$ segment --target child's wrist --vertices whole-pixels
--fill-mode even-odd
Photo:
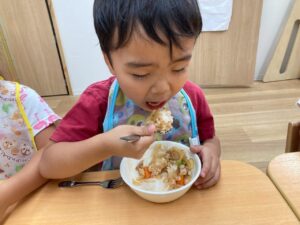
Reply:
[[[111,144],[110,137],[109,138],[108,133],[102,133],[95,136],[95,137],[97,149],[99,152],[99,150],[101,151],[101,155],[108,158],[109,157],[113,155],[113,152],[111,148]]]

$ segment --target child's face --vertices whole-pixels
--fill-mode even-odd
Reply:
[[[182,49],[179,48],[173,45],[172,54],[172,59],[170,55],[170,50],[168,46],[164,46],[154,41],[144,37],[137,33],[132,35],[131,40],[123,47],[111,52],[112,65],[110,64],[106,55],[105,54],[105,59],[111,71],[116,77],[122,90],[126,96],[134,101],[137,105],[145,110],[149,111],[161,108],[164,104],[182,88],[188,78],[187,68],[191,58],[195,40],[194,38],[182,38],[180,42]]]

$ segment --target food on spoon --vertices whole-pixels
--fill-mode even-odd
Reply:
[[[172,127],[173,121],[173,117],[170,111],[165,108],[164,108],[157,110],[153,111],[147,119],[146,123],[149,124],[154,124],[156,128],[157,132],[164,134],[171,130],[173,126]]]
[[[164,145],[158,144],[154,148],[150,155],[140,161],[136,167],[138,173],[138,177],[132,182],[136,185],[140,185],[142,189],[157,191],[164,191],[169,190],[176,189],[188,183],[192,178],[192,172],[194,168],[194,160],[186,155],[185,151],[177,147],[169,147]]]

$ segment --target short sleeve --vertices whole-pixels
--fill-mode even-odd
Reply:
[[[27,86],[21,85],[20,94],[21,101],[28,119],[33,129],[33,132],[34,136],[38,134],[41,131],[46,128],[61,118],[49,107],[49,106],[41,96],[35,91]]]
[[[106,113],[107,103],[109,88],[112,83],[110,79],[105,81],[96,83],[87,88],[82,94],[77,102],[69,112],[65,116],[60,123],[58,127],[50,139],[56,142],[72,142],[84,140],[103,132],[103,128],[102,124]]]
[[[196,112],[197,120],[197,124],[199,136],[200,140],[203,141],[213,138],[215,134],[214,119],[203,91],[198,85],[189,81],[185,84],[184,89],[187,93],[189,96]]]

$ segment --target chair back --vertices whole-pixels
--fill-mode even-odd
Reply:
[[[289,122],[288,125],[287,136],[286,143],[286,147],[285,152],[293,152],[300,151],[300,121],[296,121],[298,122]]]

